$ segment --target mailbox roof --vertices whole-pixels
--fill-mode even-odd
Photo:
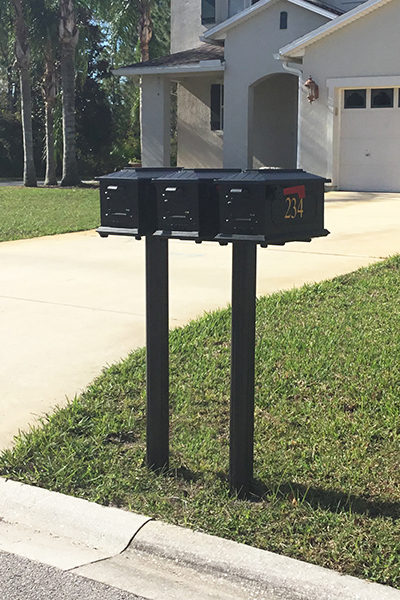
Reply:
[[[248,170],[237,173],[230,173],[222,174],[217,178],[221,181],[232,182],[242,182],[260,184],[264,184],[269,182],[274,183],[293,181],[318,180],[327,182],[328,180],[322,177],[308,173],[300,169],[262,169],[258,170]]]
[[[158,176],[154,178],[159,181],[177,181],[175,180],[184,181],[188,180],[193,181],[207,180],[212,181],[220,178],[228,176],[232,177],[237,174],[241,173],[240,169],[184,169],[178,172]]]
[[[152,179],[161,176],[166,176],[170,174],[177,174],[177,168],[171,167],[154,167],[144,168],[126,167],[126,168],[98,178],[100,180],[107,180],[112,179],[125,180],[148,179]]]

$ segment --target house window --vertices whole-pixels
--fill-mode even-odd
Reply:
[[[344,95],[344,109],[362,108],[366,108],[366,89],[359,89],[357,90],[344,90],[345,97]]]
[[[201,5],[201,20],[202,24],[211,24],[215,23],[216,18],[215,17],[215,0],[202,0]]]
[[[393,107],[394,91],[392,87],[391,89],[371,89],[371,108],[378,108]]]
[[[280,29],[287,29],[288,14],[286,11],[282,11],[281,13],[280,11]]]
[[[221,84],[211,84],[211,100],[210,104],[211,112],[211,130],[215,131],[223,129],[223,123],[224,101],[223,97],[224,93],[224,86]]]
[[[245,9],[248,5],[247,0],[228,0],[228,17],[231,17],[237,14]]]

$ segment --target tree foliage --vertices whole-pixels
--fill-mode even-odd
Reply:
[[[76,23],[79,34],[75,57],[76,147],[78,173],[84,178],[102,174],[140,160],[139,92],[130,79],[113,77],[112,70],[141,60],[141,49],[138,29],[141,0],[75,0]],[[47,149],[55,158],[54,168],[60,178],[62,165],[62,109],[59,91],[61,46],[58,34],[59,16],[59,0],[24,0],[31,55],[30,69],[33,127],[33,152],[38,176],[54,183],[46,169],[46,132],[50,108],[52,113],[54,132],[54,150]],[[0,177],[20,177],[23,169],[19,76],[14,64],[13,49],[15,38],[13,26],[12,0],[0,0]],[[149,45],[149,58],[169,53],[169,0],[151,0],[152,35]]]

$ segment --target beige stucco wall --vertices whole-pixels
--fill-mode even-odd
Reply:
[[[225,58],[226,64],[225,81],[224,167],[251,167],[253,153],[247,142],[252,112],[252,92],[250,86],[270,74],[285,72],[280,62],[273,58],[280,48],[299,37],[327,22],[327,18],[288,2],[281,0],[265,10],[228,31],[225,46]],[[288,12],[288,28],[284,30],[279,29],[280,13],[283,9]]]
[[[367,77],[380,76],[400,76],[400,38],[398,30],[400,19],[400,4],[395,0],[387,4],[308,47],[303,60],[303,82],[311,74],[319,86],[320,96],[318,100],[311,104],[307,101],[306,92],[303,86],[300,113],[300,125],[301,147],[299,166],[306,170],[332,179],[335,185],[335,165],[337,161],[340,110],[338,92],[328,91],[327,80],[333,78]]]
[[[217,133],[210,128],[210,88],[212,83],[217,83],[216,78],[206,77],[199,77],[188,79],[186,83],[178,85],[178,152],[177,165],[188,168],[221,168],[223,160],[222,153],[223,140],[222,133]]]
[[[201,23],[201,0],[171,0],[171,53],[178,52],[197,47],[201,44],[199,37],[203,35],[205,28]]]

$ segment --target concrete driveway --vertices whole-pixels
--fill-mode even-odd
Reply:
[[[89,231],[0,244],[0,441],[0,448],[11,446],[15,434],[35,423],[38,416],[48,413],[56,405],[63,405],[86,387],[103,368],[122,358],[145,342],[145,307],[144,242],[122,237],[101,238],[93,231]],[[317,239],[309,244],[295,243],[258,250],[258,296],[327,278],[354,270],[400,251],[400,194],[380,194],[331,192],[326,195],[326,227],[332,232],[328,238]],[[223,247],[213,243],[196,244],[187,242],[170,241],[170,327],[179,326],[209,310],[225,306],[230,300],[231,246]]]

